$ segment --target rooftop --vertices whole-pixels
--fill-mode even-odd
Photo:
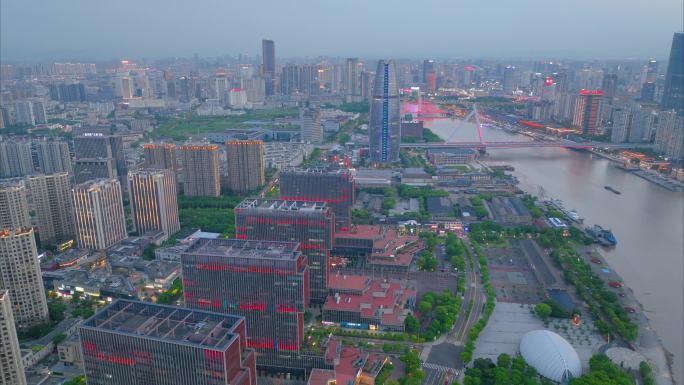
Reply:
[[[288,242],[228,239],[199,238],[182,254],[196,254],[214,256],[222,256],[234,258],[282,260],[297,260],[300,254],[299,247],[299,243]]]
[[[198,347],[225,348],[239,335],[235,333],[236,326],[244,319],[240,317],[190,309],[125,300],[117,300],[83,323],[82,328],[86,329],[111,331],[120,334],[136,337],[146,337],[172,343],[185,344]]]
[[[258,209],[269,210],[292,211],[324,211],[328,207],[326,202],[316,202],[296,200],[268,199],[255,199],[249,198],[242,201],[235,209]]]

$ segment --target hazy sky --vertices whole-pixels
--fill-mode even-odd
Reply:
[[[339,0],[15,0],[0,0],[0,54],[3,60],[28,59],[98,59],[145,58],[200,55],[205,56],[260,52],[260,39],[269,38],[276,40],[276,55],[282,57],[307,56],[414,57],[458,58],[469,57],[554,58],[667,58],[673,32],[683,28],[684,6],[682,0]]]

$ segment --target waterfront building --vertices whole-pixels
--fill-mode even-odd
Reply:
[[[0,141],[0,177],[4,178],[25,176],[34,172],[30,142],[18,140],[16,141]]]
[[[0,183],[0,230],[5,229],[22,228],[31,226],[29,215],[26,186],[24,180],[10,180]]]
[[[234,192],[244,193],[252,191],[265,184],[264,155],[264,145],[262,140],[230,140],[225,142],[227,165],[227,187]]]
[[[673,160],[680,160],[684,159],[684,116],[679,114],[673,109],[668,111],[661,111],[658,115],[658,126],[656,132],[655,140],[656,150]]]
[[[64,141],[41,140],[39,141],[34,141],[33,144],[38,163],[38,169],[43,173],[48,174],[66,172],[72,174],[73,170],[71,158],[68,143]]]
[[[665,85],[662,98],[661,108],[664,110],[674,109],[680,115],[684,115],[684,32],[675,32],[673,37],[667,71],[665,79]]]
[[[160,170],[146,170],[130,171],[128,175],[131,215],[137,232],[140,236],[149,231],[160,231],[164,232],[163,241],[180,230],[175,177],[173,171],[168,169]]]
[[[177,170],[176,145],[172,143],[148,143],[143,145],[144,168],[149,169],[170,169],[175,173]]]
[[[244,317],[120,299],[104,308],[80,326],[79,331],[87,384],[139,385],[256,385],[255,353],[246,347],[246,326]]]
[[[47,302],[43,285],[33,229],[28,228],[10,230],[6,229],[0,231],[0,290],[7,290],[12,304],[14,319],[18,328],[25,328],[35,325],[44,323],[48,321],[48,311]]]
[[[355,184],[354,179],[350,171],[346,169],[332,170],[321,168],[311,168],[307,169],[297,168],[285,168],[280,173],[280,198],[286,200],[301,200],[313,202],[326,202],[333,210],[335,215],[336,229],[347,228],[351,227],[351,210],[355,200]]]
[[[307,107],[300,109],[300,123],[301,141],[305,143],[316,144],[321,144],[323,141],[323,131],[321,123],[321,116],[319,108],[311,108]]]
[[[183,191],[186,196],[220,196],[220,185],[219,162],[218,146],[204,143],[191,143],[180,146],[181,155],[183,167]]]
[[[27,385],[19,344],[14,320],[11,301],[7,290],[0,290],[0,384]]]
[[[193,243],[181,256],[185,306],[192,308],[237,314],[245,317],[247,329],[247,346],[256,349],[258,365],[291,367],[290,357],[300,351],[304,339],[303,316],[309,302],[309,272],[307,258],[300,252],[299,243],[201,238]]]
[[[51,245],[76,239],[76,229],[74,211],[69,174],[65,172],[46,175],[41,174],[28,177],[27,181],[36,215],[40,240],[42,245]]]
[[[396,69],[394,61],[379,60],[374,82],[370,114],[369,136],[370,154],[371,161],[375,163],[391,163],[399,160],[400,138],[401,134],[400,113],[400,102],[398,90]]]
[[[97,179],[85,183],[76,185],[72,190],[79,244],[81,248],[103,250],[124,239],[127,235],[123,207],[121,186],[117,179]]]
[[[601,112],[603,92],[600,90],[587,90],[583,89],[579,93],[574,112],[573,125],[581,130],[582,134],[592,136],[599,134],[601,122]]]
[[[236,238],[244,239],[290,242],[299,242],[301,251],[307,256],[309,266],[310,288],[310,297],[312,302],[324,303],[327,293],[327,283],[329,272],[330,251],[333,245],[334,229],[334,214],[325,202],[294,201],[278,199],[245,199],[235,208]]]

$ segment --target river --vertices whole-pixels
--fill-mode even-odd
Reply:
[[[512,165],[523,189],[535,195],[544,192],[547,198],[558,198],[565,202],[566,208],[576,210],[585,220],[586,225],[598,224],[612,230],[618,241],[618,246],[611,250],[601,250],[612,268],[621,276],[643,306],[651,324],[667,349],[673,354],[675,378],[678,384],[684,384],[683,362],[684,352],[684,312],[682,307],[684,300],[684,194],[672,192],[611,165],[609,161],[589,153],[555,148],[525,149],[491,150],[485,159],[488,163],[503,163]],[[444,139],[448,138],[455,129],[454,141],[478,141],[478,136],[473,124],[447,118],[425,119],[425,126]],[[526,141],[528,137],[484,126],[483,133],[485,140]],[[617,195],[604,189],[608,184],[623,194]]]

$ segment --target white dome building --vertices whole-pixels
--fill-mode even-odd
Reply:
[[[551,380],[561,383],[566,383],[569,379],[581,376],[582,371],[579,356],[573,347],[561,336],[553,332],[546,330],[536,330],[528,332],[524,335],[520,343],[520,352],[525,361],[531,366],[535,368],[539,374]]]

